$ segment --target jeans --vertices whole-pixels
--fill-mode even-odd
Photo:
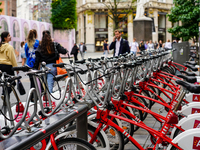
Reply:
[[[134,54],[135,57],[136,53],[137,52],[132,51],[130,53]]]
[[[108,50],[104,50],[105,59],[106,57],[107,59],[108,54]]]
[[[47,77],[48,88],[51,94],[53,91],[54,82],[53,77],[57,74],[57,70],[56,67],[52,67],[54,66],[52,65],[56,63],[52,63],[48,64],[45,66],[51,68],[51,72],[50,70],[51,73],[49,73],[48,72]]]

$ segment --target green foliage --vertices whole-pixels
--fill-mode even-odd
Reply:
[[[1,13],[3,10],[4,9],[0,8],[0,15]],[[0,7],[2,4],[2,2],[0,2]]]
[[[51,4],[52,8],[52,14],[50,19],[52,23],[54,28],[57,29],[72,29],[76,28],[77,22],[76,4],[76,0],[56,0]]]
[[[182,23],[182,25],[180,26],[176,26],[168,29],[168,32],[173,34],[177,37],[179,38],[183,38],[183,41],[187,41],[192,38],[196,37],[196,39],[198,38],[199,34],[199,30],[198,25],[200,21],[200,10],[199,3],[200,5],[200,0],[174,0],[174,7],[171,8],[171,14],[168,14],[169,20],[170,22],[175,23],[181,21]]]
[[[133,13],[133,10],[134,12],[136,8],[133,4],[137,2],[137,0],[125,0],[127,1],[123,0],[107,0],[106,2],[102,2],[106,7],[107,8],[109,13],[108,12],[108,17],[112,19],[114,23],[114,30],[119,28],[119,23],[124,21],[126,20],[129,13]],[[125,8],[119,8],[119,4],[121,3],[124,4],[122,3],[127,2],[127,7]],[[125,15],[122,17],[120,17],[120,13]]]

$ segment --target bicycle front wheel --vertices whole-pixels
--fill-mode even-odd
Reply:
[[[57,142],[56,143],[58,150],[75,150],[79,149],[84,150],[96,150],[94,146],[89,143],[88,142],[78,138],[67,138],[62,140],[61,140]],[[53,146],[52,148],[51,146],[50,150],[54,150]]]

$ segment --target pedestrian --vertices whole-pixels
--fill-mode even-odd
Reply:
[[[139,45],[139,49],[140,51],[144,51],[145,49],[144,40],[141,40]]]
[[[163,45],[162,40],[159,40],[159,42],[157,48],[158,49],[164,48],[163,47]]]
[[[11,37],[9,33],[10,32],[4,31],[6,32],[2,32],[1,35],[0,52],[0,69],[2,72],[6,72],[8,74],[13,76],[15,75],[13,69],[11,68],[16,67],[17,67],[17,63],[14,51],[14,48],[8,43],[11,41]],[[13,90],[9,87],[7,87],[8,93],[9,95],[12,91]],[[3,101],[4,99],[4,90],[3,88],[1,99],[2,98]],[[17,83],[13,82],[12,85],[15,86],[16,84]],[[17,73],[18,75],[18,70]]]
[[[52,42],[51,36],[49,31],[47,30],[46,30],[42,32],[43,36],[42,39],[41,44],[40,44],[35,52],[36,57],[35,61],[34,68],[39,69],[40,65],[41,62],[45,62],[47,67],[51,69],[50,73],[47,74],[47,78],[48,88],[51,94],[53,92],[53,88],[54,82],[53,77],[57,74],[57,70],[56,67],[52,67],[54,66],[52,65],[56,63],[56,60],[58,60],[60,56],[59,57],[59,53],[64,54],[68,53],[67,52],[67,50],[60,45],[60,44],[56,42]],[[56,51],[55,49],[56,47]]]
[[[130,43],[130,53],[133,53],[135,57],[137,51],[139,51],[139,46],[137,42],[136,43],[136,38],[133,38],[133,42]]]
[[[150,40],[148,44],[147,50],[153,50],[154,48],[154,43],[153,45],[152,40]]]
[[[107,43],[107,40],[104,40],[103,48],[105,57],[106,59],[109,53],[109,47]]]
[[[113,40],[109,47],[109,51],[110,50],[114,49],[114,51],[113,55],[116,56],[120,56],[118,55],[123,54],[127,52],[130,53],[130,48],[128,42],[129,41],[127,41],[121,37],[121,31],[117,30],[114,31],[115,35],[113,38]]]
[[[71,52],[71,55],[74,55],[74,62],[78,60],[77,56],[79,51],[79,49],[76,44],[75,42]]]
[[[32,68],[34,67],[35,63],[35,52],[37,48],[39,45],[39,40],[37,40],[37,31],[35,30],[30,30],[27,38],[27,43],[25,45],[25,49],[26,61],[26,65]],[[34,82],[32,77],[30,76],[29,75],[30,83],[30,88],[35,88]],[[32,94],[31,101],[35,101],[33,99],[33,95]]]
[[[84,60],[84,56],[85,52],[87,49],[84,43],[82,42],[81,41],[79,48],[80,53],[82,58],[82,60]]]
[[[154,45],[154,49],[157,49],[158,45],[157,41],[155,41]]]
[[[22,61],[22,65],[23,67],[26,62],[25,48],[26,38],[24,43],[24,41],[22,41],[20,47],[20,52]]]
[[[146,41],[145,44],[145,50],[147,50],[148,46],[148,41]]]
[[[173,49],[172,48],[172,44],[168,38],[167,41],[164,45],[165,50]]]

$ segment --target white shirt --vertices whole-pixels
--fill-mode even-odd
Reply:
[[[83,49],[83,45],[80,45],[80,50],[82,53]]]
[[[137,42],[133,42],[129,45],[131,48],[131,50],[129,51],[133,52],[137,52],[137,47],[139,46]]]
[[[25,53],[25,46],[21,47],[20,45],[20,53],[23,54]]]
[[[154,44],[152,43],[148,43],[148,45],[147,49],[149,50],[153,50],[154,48]]]
[[[116,39],[115,52],[115,56],[118,56],[119,52],[120,45],[121,39],[121,37],[119,41]]]
[[[172,49],[172,46],[171,42],[166,42],[165,44],[165,48]]]

